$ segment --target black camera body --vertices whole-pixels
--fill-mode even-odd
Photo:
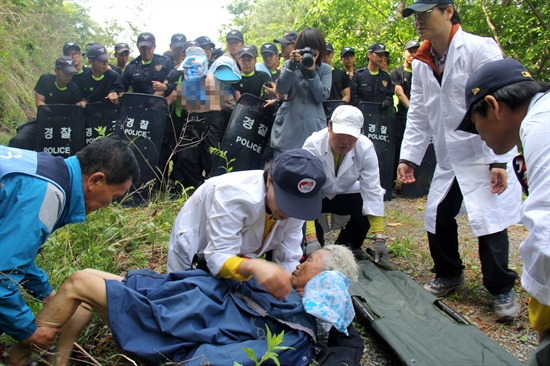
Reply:
[[[317,54],[315,50],[309,47],[305,47],[304,49],[300,49],[296,50],[301,56],[302,54],[302,59],[301,63],[304,67],[309,68],[315,63],[315,59],[314,58]]]

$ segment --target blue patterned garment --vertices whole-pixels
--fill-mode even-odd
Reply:
[[[347,328],[354,318],[355,313],[350,295],[348,291],[351,281],[341,273],[337,271],[323,271],[311,279],[305,287],[302,302],[306,312],[318,318],[327,332],[334,326],[339,331],[347,335]]]

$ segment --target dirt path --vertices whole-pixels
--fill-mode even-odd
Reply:
[[[496,318],[492,310],[492,303],[490,295],[482,285],[481,271],[478,253],[477,239],[473,235],[468,225],[466,215],[458,218],[462,258],[466,267],[465,271],[466,283],[465,288],[445,299],[446,303],[461,314],[509,352],[524,363],[537,346],[537,336],[529,325],[527,306],[528,296],[518,281],[515,289],[522,307],[520,314],[512,324],[502,324],[495,322]],[[423,223],[425,200],[421,199],[414,200],[399,198],[386,203],[386,231],[391,260],[401,270],[421,284],[428,282],[434,276],[430,271],[433,265],[429,251]],[[398,365],[402,364],[389,348],[368,329],[357,323],[358,329],[365,339],[365,352],[362,365]],[[521,274],[522,263],[518,247],[527,235],[526,229],[519,224],[509,228],[510,250],[509,267]],[[433,352],[437,351],[436,344]]]

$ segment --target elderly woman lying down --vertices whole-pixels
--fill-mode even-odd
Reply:
[[[45,335],[44,344],[36,345],[45,348],[54,343],[57,335],[62,331],[74,335],[74,341],[91,317],[90,307],[110,326],[115,341],[123,349],[157,364],[168,362],[182,362],[186,365],[232,365],[234,361],[246,365],[253,364],[243,348],[252,348],[260,358],[267,350],[266,327],[274,334],[284,333],[284,341],[280,346],[293,347],[279,352],[279,363],[285,365],[307,365],[314,360],[322,364],[358,364],[363,350],[363,342],[350,324],[355,313],[347,289],[352,281],[357,281],[358,269],[352,253],[345,246],[329,245],[313,254],[292,273],[291,280],[293,291],[282,301],[270,295],[252,279],[246,282],[217,278],[201,270],[190,270],[163,275],[147,270],[130,271],[125,278],[104,272],[88,269],[73,274],[60,288],[56,295],[37,315],[36,322]],[[23,365],[31,355],[31,350],[17,343],[9,350],[8,365]],[[68,364],[72,344],[58,344],[57,365]]]

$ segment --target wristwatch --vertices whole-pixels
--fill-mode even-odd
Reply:
[[[387,238],[385,234],[375,234],[375,240],[380,240],[380,239],[385,241],[386,239]]]

